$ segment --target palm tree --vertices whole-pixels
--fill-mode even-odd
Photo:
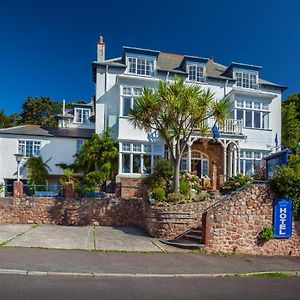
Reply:
[[[179,193],[179,175],[181,159],[193,131],[197,128],[204,137],[207,133],[208,129],[205,120],[214,116],[216,122],[223,123],[227,115],[228,103],[226,99],[219,101],[216,100],[212,91],[208,89],[204,90],[197,85],[186,85],[183,79],[176,77],[174,81],[168,82],[160,80],[157,91],[144,87],[142,96],[136,102],[134,108],[130,110],[129,118],[133,126],[148,132],[156,131],[165,142],[171,156],[174,174],[173,178],[174,182],[174,192]]]

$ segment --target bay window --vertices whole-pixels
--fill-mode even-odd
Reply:
[[[241,174],[246,175],[252,175],[254,172],[255,167],[259,165],[262,159],[266,156],[270,154],[271,153],[267,151],[251,150],[241,150],[240,153],[240,170]],[[237,157],[236,160],[237,162]]]
[[[120,107],[121,116],[129,116],[129,113],[130,109],[133,109],[134,105],[136,99],[142,95],[142,88],[140,87],[128,87],[124,86],[126,87],[122,87],[121,92],[121,109]]]
[[[144,143],[146,144],[138,143],[121,143],[120,149],[121,152],[120,157],[121,161],[120,162],[121,166],[119,171],[122,173],[143,174],[149,174],[153,169],[155,162],[163,157],[163,145],[152,144]]]

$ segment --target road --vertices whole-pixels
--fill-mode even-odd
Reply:
[[[146,299],[186,299],[241,299],[245,300],[256,299],[272,300],[277,299],[299,299],[300,291],[300,279],[286,278],[231,278],[227,277],[223,278],[125,278],[99,278],[47,276],[2,275],[0,275],[0,299],[3,300],[10,299],[8,300],[62,299],[66,300],[70,299],[74,300],[79,299],[99,299],[103,300],[108,299],[120,299],[124,300],[129,299],[135,299],[139,300]]]

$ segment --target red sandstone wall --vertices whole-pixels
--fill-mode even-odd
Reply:
[[[276,239],[263,243],[259,237],[261,230],[266,226],[272,226],[273,210],[273,202],[274,196],[266,184],[253,184],[244,190],[232,197],[232,198],[221,203],[215,207],[208,210],[205,218],[206,226],[204,234],[206,246],[206,250],[213,252],[221,251],[226,253],[231,252],[252,254],[273,255],[287,255],[300,256],[300,222],[294,222],[293,236],[289,239]]]

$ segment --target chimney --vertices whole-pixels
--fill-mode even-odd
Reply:
[[[97,44],[97,61],[100,62],[105,60],[105,44],[103,40],[103,37],[101,36],[100,35],[99,40]]]

